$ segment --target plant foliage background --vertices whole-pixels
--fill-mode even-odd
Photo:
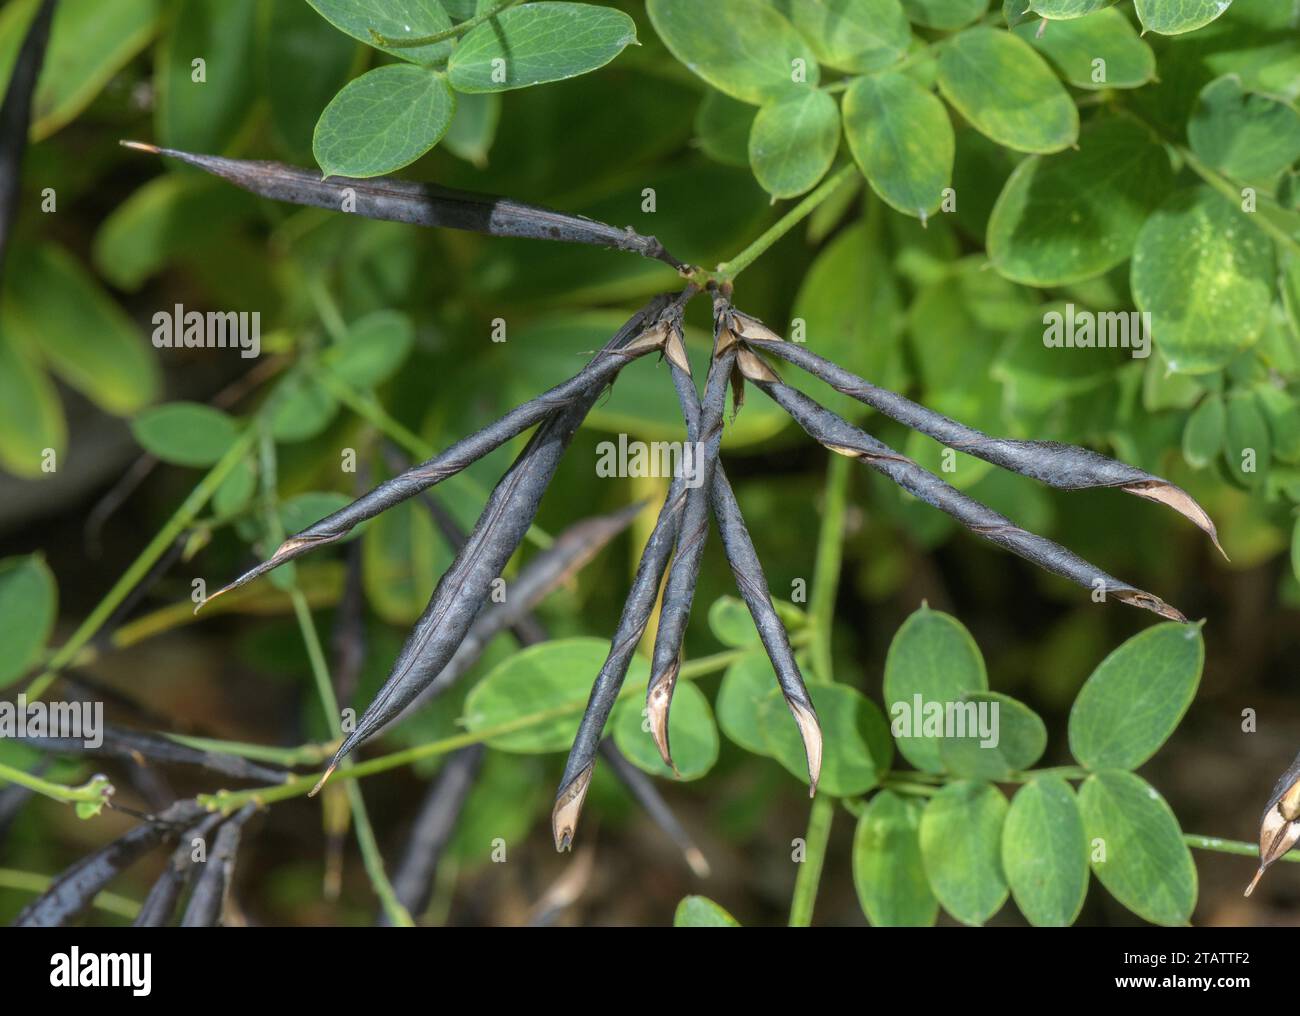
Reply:
[[[736,256],[799,197],[834,178],[810,215],[747,268],[736,284],[744,309],[861,375],[993,434],[1086,444],[1183,485],[1214,516],[1229,563],[1172,512],[1106,491],[1055,493],[960,454],[946,479],[1016,520],[1174,603],[1205,626],[1150,625],[960,533],[947,518],[859,471],[827,475],[826,455],[757,394],[726,427],[725,462],[793,634],[828,627],[834,652],[813,696],[828,731],[823,793],[837,799],[816,911],[819,922],[1292,923],[1298,882],[1285,864],[1244,904],[1249,859],[1189,851],[1184,832],[1253,841],[1269,786],[1295,752],[1300,380],[1300,6],[1290,0],[736,0],[518,4],[443,42],[403,48],[393,38],[441,34],[499,6],[472,0],[62,0],[39,85],[0,308],[0,682],[10,696],[45,666],[256,413],[274,434],[274,469],[250,442],[144,590],[65,666],[59,697],[100,697],[120,724],[283,748],[329,741],[291,594],[304,595],[326,640],[338,626],[348,551],[323,553],[192,618],[192,579],[220,585],[262,552],[389,474],[383,439],[420,458],[572,373],[645,296],[681,284],[664,265],[617,252],[428,230],[262,201],[213,178],[118,147],[128,137],[185,150],[317,165],[325,174],[404,177],[525,199],[655,235],[677,255],[704,267]],[[745,924],[784,921],[798,870],[791,841],[811,836],[801,751],[716,542],[707,549],[687,659],[720,661],[681,689],[673,726],[685,782],[658,785],[711,862],[713,877],[699,881],[610,775],[598,769],[578,845],[595,853],[566,921],[667,923],[726,920],[705,895]],[[546,819],[575,718],[492,739],[423,920],[515,924],[578,857],[554,855]],[[504,636],[452,692],[383,739],[383,750],[435,742],[586,698],[653,511],[538,608],[553,643],[521,651]],[[274,804],[241,850],[232,906],[253,923],[369,922],[377,909],[338,794]],[[452,556],[433,520],[413,501],[371,522],[358,538],[366,653],[358,684],[339,695],[364,708]],[[537,519],[544,532],[666,490],[666,480],[596,476],[598,441],[682,439],[666,372],[648,359],[629,368],[581,430]],[[111,810],[87,820],[42,799],[0,816],[0,918],[31,898],[20,875],[54,874],[131,823]],[[889,737],[887,706],[917,693],[999,700],[1005,741],[996,756],[961,741]],[[207,774],[56,757],[2,740],[0,762],[71,786],[103,767],[134,807],[218,789]],[[184,308],[261,312],[263,353],[150,347],[153,314]],[[1077,310],[1150,312],[1155,352],[1044,347],[1044,314]],[[441,755],[361,781],[381,852],[395,856]],[[942,447],[835,395],[826,403],[934,470],[943,469]],[[466,527],[513,452],[503,449],[437,490]],[[811,616],[818,533],[829,515],[844,526],[833,615]],[[631,700],[611,720],[614,740],[636,766],[664,775]],[[0,76],[6,80],[37,2],[16,0],[0,11]],[[151,859],[114,888],[139,901],[162,858]],[[1123,858],[1090,867],[1086,843],[1100,835]],[[687,338],[703,362],[707,321]],[[340,469],[341,449],[357,449],[358,472]],[[122,922],[127,902],[90,918]]]

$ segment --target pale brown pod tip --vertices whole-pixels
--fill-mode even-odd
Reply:
[[[750,349],[743,347],[738,350],[736,360],[737,368],[745,378],[757,382],[780,382],[780,378],[764,360]]]
[[[691,377],[691,368],[685,349],[683,335],[679,325],[672,324],[664,345],[664,354],[671,363]]]
[[[555,845],[558,852],[563,852],[570,849],[587,792],[589,788],[594,768],[594,761],[584,769],[562,790],[555,803],[552,816],[552,826]]]
[[[1180,513],[1208,535],[1225,560],[1229,560],[1217,537],[1217,530],[1210,516],[1187,492],[1173,484],[1162,481],[1152,480],[1123,485],[1120,489],[1140,497],[1167,505]]]
[[[742,312],[733,310],[733,327],[743,338],[772,341],[785,341],[783,337],[775,332],[756,318]]]
[[[672,697],[678,674],[679,664],[675,662],[668,670],[652,681],[647,699],[646,711],[651,734],[664,763],[671,768],[675,776],[681,777],[671,757],[668,726]]]
[[[810,784],[810,797],[815,796],[820,777],[823,755],[823,737],[818,719],[810,707],[787,698],[787,704],[797,723],[806,754]]]

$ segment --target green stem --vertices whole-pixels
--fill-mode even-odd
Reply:
[[[728,282],[733,280],[752,263],[838,189],[840,185],[859,172],[855,163],[849,163],[835,172],[791,209],[772,226],[732,259],[718,266],[715,275],[717,282]]]
[[[812,803],[805,839],[805,858],[800,866],[796,880],[789,920],[789,927],[809,927],[811,922],[834,815],[834,799],[823,792]]]
[[[46,892],[54,882],[53,877],[40,874],[0,868],[0,889],[7,889],[38,894]],[[105,891],[98,894],[91,904],[104,912],[130,919],[134,919],[140,911],[140,904],[127,898],[111,892]]]
[[[451,736],[395,752],[347,767],[341,767],[333,779],[359,779],[398,768],[560,719],[580,714],[587,704],[584,698],[475,731]],[[209,809],[230,813],[248,803],[267,805],[305,795],[318,783],[320,773],[294,777],[284,784],[238,791],[221,790],[213,794],[199,795],[199,802]],[[724,670],[752,653],[752,649],[734,649],[685,662],[679,672],[679,679],[692,680]],[[644,687],[631,686],[623,689],[619,696],[621,700],[644,694]],[[801,632],[791,637],[792,646],[806,643],[808,634]]]
[[[888,789],[915,796],[932,796],[940,792],[941,786],[890,776],[884,779],[879,786]],[[908,776],[914,775],[908,772]]]
[[[48,781],[25,771],[0,763],[0,781],[21,785],[35,792],[59,802],[72,804],[84,802],[93,803],[105,803],[114,790],[106,776],[96,775],[80,787],[72,787]]]
[[[1241,841],[1229,840],[1196,834],[1184,834],[1184,840],[1187,845],[1194,848],[1243,856],[1259,857],[1259,849],[1257,845]],[[1283,856],[1280,860],[1295,863],[1300,863],[1300,853],[1292,852]]]
[[[225,753],[257,761],[264,761],[289,767],[320,764],[332,757],[334,747],[329,744],[308,744],[292,747],[281,748],[241,742],[190,736],[162,732],[158,735],[181,744],[201,750]]]
[[[355,783],[347,783],[348,800],[364,864],[373,888],[390,920],[399,927],[414,927],[414,921],[398,899],[385,871],[382,857],[359,789]],[[292,578],[289,593],[320,701],[332,736],[337,740],[343,737],[340,714],[324,651],[307,600]],[[283,540],[283,534],[275,504],[277,467],[274,441],[268,427],[262,427],[260,448],[263,507],[272,544],[277,545]]]
[[[69,664],[94,637],[113,612],[148,573],[150,569],[201,511],[224,480],[248,451],[256,437],[256,428],[247,427],[191,493],[84,621],[52,657],[46,670],[33,680],[26,692],[29,701],[39,699],[56,679],[61,669]]]
[[[411,48],[434,44],[458,37],[522,1],[520,0],[503,0],[493,8],[440,32],[420,37],[394,38],[382,35],[373,29],[369,29],[369,34],[376,45],[391,48]]]

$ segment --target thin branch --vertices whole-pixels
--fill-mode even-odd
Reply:
[[[518,4],[522,0],[502,0],[497,5],[443,31],[426,36],[397,38],[383,35],[372,28],[368,31],[372,39],[377,46],[393,49],[413,48],[431,45],[459,37],[481,24],[495,17],[507,9]]]

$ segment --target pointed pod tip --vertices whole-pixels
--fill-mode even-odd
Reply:
[[[1230,560],[1219,541],[1216,527],[1212,519],[1202,506],[1183,489],[1169,482],[1157,478],[1123,485],[1121,489],[1142,498],[1164,504],[1181,514],[1208,535],[1225,560]]]
[[[711,874],[711,868],[702,852],[698,847],[692,846],[685,850],[684,855],[686,862],[696,876],[702,879],[709,878]]]
[[[558,793],[552,815],[552,828],[554,841],[557,852],[563,852],[571,850],[573,839],[592,776],[594,765],[593,760]]]
[[[787,698],[787,704],[798,726],[806,757],[810,784],[810,798],[815,796],[820,777],[823,759],[824,740],[819,721],[810,704]]]
[[[664,764],[672,769],[675,777],[680,779],[680,774],[672,759],[669,741],[668,725],[671,703],[677,672],[676,665],[652,681],[647,694],[646,714],[650,731]]]
[[[1267,865],[1261,864],[1249,884],[1244,891],[1243,896],[1248,897],[1250,896],[1262,878],[1267,868]]]
[[[335,760],[327,768],[313,788],[307,795],[309,797],[314,797],[318,794],[337,767],[339,761]]]
[[[158,154],[162,151],[158,146],[148,143],[124,139],[119,139],[120,146],[130,149],[145,152],[151,154]]]

